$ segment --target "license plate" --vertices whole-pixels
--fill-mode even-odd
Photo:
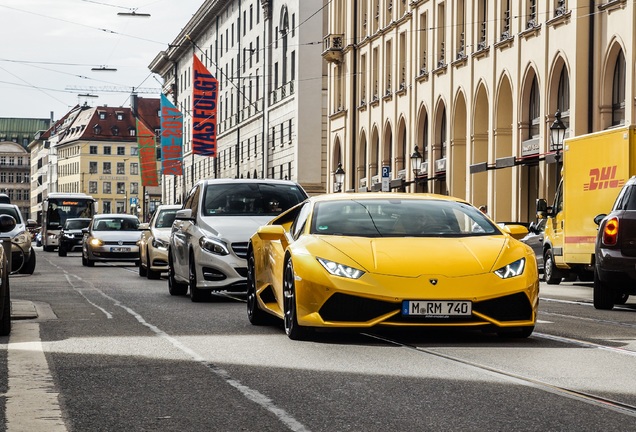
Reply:
[[[129,247],[111,247],[111,252],[130,252],[131,250],[131,248]]]
[[[402,308],[402,315],[411,316],[437,317],[439,318],[469,316],[472,314],[472,303],[469,301],[459,301],[437,300],[435,301],[422,300],[418,301],[403,301]]]

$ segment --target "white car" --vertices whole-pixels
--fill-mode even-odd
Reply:
[[[151,279],[159,279],[162,272],[168,272],[168,247],[170,234],[173,222],[175,218],[177,210],[181,209],[181,205],[159,205],[148,224],[140,224],[141,233],[141,237],[139,241],[139,252],[140,256],[139,275]]]
[[[23,274],[33,274],[36,263],[36,254],[32,247],[32,238],[30,232],[26,229],[29,227],[25,222],[17,205],[1,203],[0,206],[0,215],[8,215],[13,217],[16,222],[15,227],[10,231],[2,234],[2,236],[10,237],[12,245],[11,250],[12,268],[12,272],[17,272]]]
[[[140,238],[139,221],[136,216],[125,214],[100,214],[94,216],[88,228],[83,229],[84,234],[82,245],[82,264],[92,268],[96,262],[114,262],[129,261],[139,265],[139,255],[138,242]]]
[[[168,278],[169,292],[173,295],[186,295],[189,287],[191,300],[195,302],[208,299],[213,291],[246,292],[247,265],[246,260],[248,240],[259,226],[263,225],[282,212],[305,200],[307,195],[300,185],[292,181],[264,179],[208,179],[199,181],[188,194],[182,209],[177,212],[170,236],[168,256],[169,264]]]

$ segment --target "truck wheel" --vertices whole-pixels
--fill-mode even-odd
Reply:
[[[544,254],[544,277],[547,284],[552,285],[556,285],[560,284],[562,277],[560,270],[556,267],[551,249],[547,249]]]
[[[602,282],[599,277],[597,272],[594,271],[593,303],[596,309],[605,310],[609,310],[613,309],[614,303],[616,299],[617,295],[616,291]]]

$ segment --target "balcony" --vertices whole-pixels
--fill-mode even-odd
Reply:
[[[323,48],[322,57],[328,62],[341,63],[343,58],[343,50],[344,34],[331,34],[326,36],[323,40]]]

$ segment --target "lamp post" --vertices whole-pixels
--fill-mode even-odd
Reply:
[[[150,204],[149,198],[149,194],[147,190],[144,193],[144,202],[143,221],[146,222],[147,222],[149,214],[149,202]]]
[[[562,155],[560,153],[563,148],[563,143],[566,131],[566,127],[561,120],[561,114],[558,109],[555,114],[555,120],[550,127],[551,141],[551,150],[557,152],[555,153],[556,169],[556,173],[555,194],[560,180],[559,162]]]
[[[413,152],[410,157],[410,162],[412,171],[414,176],[413,179],[415,186],[415,192],[417,192],[417,188],[418,174],[420,173],[423,160],[423,158],[419,151],[418,145],[416,145]]]
[[[334,188],[335,192],[341,192],[344,181],[345,176],[345,172],[342,167],[342,165],[339,161],[337,168],[333,173],[334,177]]]

